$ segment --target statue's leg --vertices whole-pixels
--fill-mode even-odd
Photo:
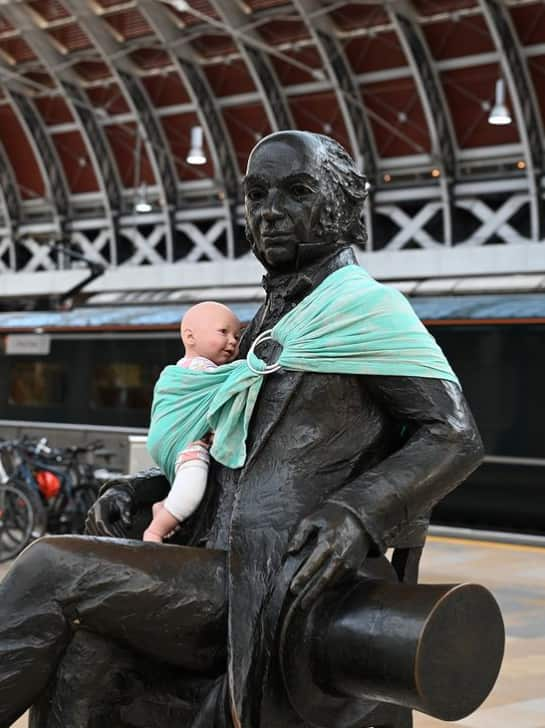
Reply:
[[[55,672],[60,658],[75,631],[82,629],[104,635],[130,647],[142,654],[179,667],[193,674],[208,676],[220,673],[225,663],[226,633],[225,561],[223,552],[112,539],[66,536],[40,539],[25,550],[16,561],[0,586],[0,728],[7,728],[43,691]]]
[[[214,697],[214,690],[221,679],[192,678],[178,668],[147,658],[104,637],[80,630],[74,636],[62,658],[55,676],[37,702],[31,707],[29,724],[30,728],[127,728],[162,728],[166,726],[190,726],[197,715],[204,713],[208,728],[217,724],[209,718],[215,712],[206,709],[207,698]]]

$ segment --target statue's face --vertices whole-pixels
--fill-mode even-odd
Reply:
[[[322,180],[324,175],[321,169],[319,144],[308,135],[293,133],[280,133],[259,145],[250,156],[245,183],[245,206],[247,225],[252,238],[256,255],[268,269],[288,270],[294,267],[297,257],[298,244],[308,242],[316,242],[320,236],[320,215],[327,201],[326,186]]]

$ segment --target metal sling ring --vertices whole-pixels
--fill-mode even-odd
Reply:
[[[269,340],[274,340],[271,334],[272,330],[271,328],[260,333],[251,346],[247,356],[247,364],[249,369],[255,374],[266,375],[273,373],[279,370],[282,366],[278,362],[271,364],[267,364],[263,370],[259,370],[252,366],[249,360],[250,354],[255,354],[255,350],[257,346]]]

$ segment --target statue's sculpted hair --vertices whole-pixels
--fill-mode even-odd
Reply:
[[[323,228],[323,233],[326,237],[335,232],[339,235],[338,243],[353,243],[357,245],[363,245],[367,239],[363,210],[368,191],[367,180],[365,176],[359,172],[353,159],[338,142],[324,135],[315,134],[320,140],[323,151],[322,163],[326,181],[328,197],[331,201],[325,208],[320,222]],[[330,204],[338,200],[338,204]]]

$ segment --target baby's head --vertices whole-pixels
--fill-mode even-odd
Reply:
[[[238,353],[241,324],[233,312],[226,306],[218,302],[208,301],[197,304],[188,310],[181,322],[180,331],[182,340],[184,344],[186,356],[202,356],[219,365],[233,361]]]

